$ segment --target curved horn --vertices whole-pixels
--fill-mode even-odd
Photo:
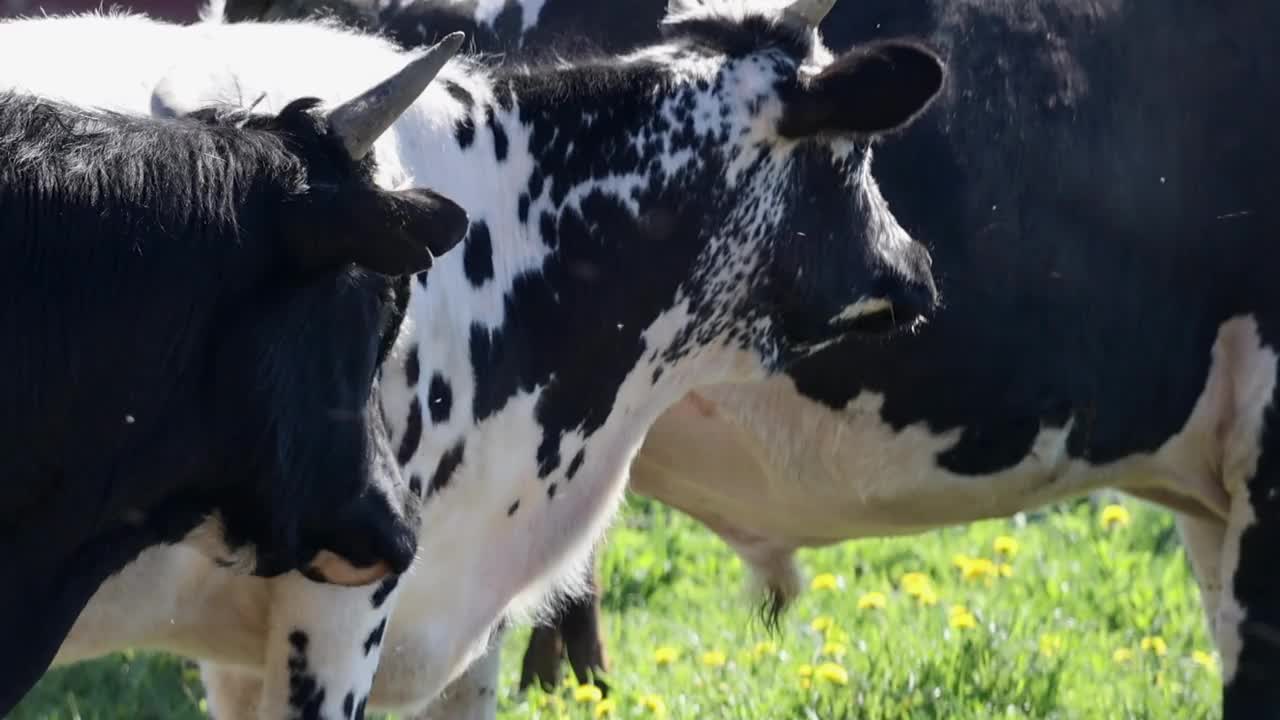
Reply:
[[[796,0],[782,10],[782,17],[786,21],[802,27],[817,27],[834,6],[836,0]]]
[[[328,116],[329,127],[342,141],[353,159],[359,160],[369,152],[374,143],[419,96],[463,43],[466,35],[462,32],[453,32],[428,49],[398,72],[357,97],[333,109]]]

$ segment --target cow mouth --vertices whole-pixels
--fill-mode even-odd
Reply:
[[[862,300],[852,305],[830,321],[833,328],[842,335],[867,338],[882,338],[914,330],[926,320],[923,314],[904,308],[898,308],[887,300],[878,298]]]

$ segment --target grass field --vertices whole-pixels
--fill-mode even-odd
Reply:
[[[649,717],[761,720],[1067,718],[1218,718],[1218,666],[1202,625],[1199,598],[1169,515],[1130,500],[1109,511],[1104,502],[1083,501],[1029,517],[987,522],[910,538],[862,541],[800,555],[811,587],[784,617],[781,633],[772,637],[756,618],[740,561],[703,528],[667,508],[633,500],[614,529],[603,561],[605,620],[612,666],[610,698],[600,703],[593,688],[566,687],[554,695],[513,693],[527,631],[514,633],[507,643],[499,717],[507,719]],[[201,718],[200,687],[191,666],[167,657],[139,653],[116,656],[51,673],[12,718]]]

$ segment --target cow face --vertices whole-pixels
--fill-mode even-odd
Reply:
[[[846,333],[878,333],[911,326],[933,309],[938,299],[927,250],[909,236],[893,217],[871,174],[872,144],[879,136],[904,128],[932,102],[944,80],[944,67],[936,54],[913,42],[889,41],[858,48],[832,59],[813,28],[831,3],[800,1],[774,15],[747,15],[729,20],[714,3],[675,2],[664,24],[671,47],[692,66],[699,59],[712,70],[694,74],[694,87],[679,93],[679,101],[667,110],[672,124],[710,144],[718,140],[717,157],[703,166],[727,174],[726,198],[717,202],[715,227],[734,236],[729,243],[753,249],[731,273],[721,272],[722,281],[744,287],[742,315],[769,321],[770,329],[759,348],[783,362],[810,353]]]
[[[201,109],[188,118],[225,124],[236,116],[238,125],[279,139],[298,161],[297,171],[284,186],[258,192],[275,246],[274,269],[248,304],[254,311],[234,317],[217,350],[213,403],[232,465],[223,472],[231,479],[252,478],[219,496],[216,516],[188,538],[224,565],[270,576],[299,568],[314,580],[358,586],[407,569],[415,551],[419,501],[399,471],[375,392],[378,368],[390,353],[400,329],[408,297],[409,274],[427,270],[435,257],[461,241],[468,227],[466,212],[448,199],[424,189],[385,191],[374,183],[369,147],[438,71],[442,57],[423,78],[422,66],[430,51],[404,70],[418,76],[406,91],[399,75],[374,89],[375,102],[359,99],[323,115],[314,99],[297,100],[273,117]],[[405,98],[389,110],[375,106],[398,92]],[[258,393],[244,398],[234,388],[257,387]],[[372,123],[362,116],[371,106],[381,117]]]

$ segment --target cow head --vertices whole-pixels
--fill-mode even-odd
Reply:
[[[881,136],[906,126],[930,105],[945,80],[939,56],[914,42],[881,42],[834,57],[822,45],[813,22],[826,9],[799,2],[779,11],[764,11],[748,3],[678,1],[668,10],[663,41],[626,55],[494,69],[489,85],[451,77],[443,84],[459,107],[455,136],[468,168],[497,159],[499,172],[516,173],[529,166],[528,179],[509,181],[520,198],[504,211],[492,197],[463,195],[476,221],[465,257],[491,254],[491,238],[539,238],[546,254],[539,269],[557,288],[547,310],[582,314],[620,354],[617,328],[655,328],[643,341],[646,362],[669,366],[713,348],[747,351],[747,362],[708,360],[702,381],[751,380],[853,333],[877,333],[913,326],[938,302],[928,252],[898,225],[872,177],[872,145]],[[545,309],[527,298],[512,302],[511,317]],[[436,183],[447,180],[426,164],[416,169]],[[561,331],[565,324],[548,323],[539,336]],[[486,289],[487,271],[472,282]],[[464,263],[468,272],[488,265]]]
[[[663,24],[667,45],[648,51],[675,54],[698,71],[663,113],[688,139],[711,146],[702,166],[724,173],[731,181],[709,191],[721,194],[715,222],[731,243],[754,247],[748,261],[721,273],[724,280],[748,281],[750,315],[771,320],[770,341],[781,360],[807,354],[845,333],[879,333],[912,326],[934,308],[938,299],[928,251],[905,232],[890,211],[872,175],[872,149],[875,139],[906,127],[929,106],[944,82],[944,67],[937,54],[913,41],[881,41],[834,56],[823,47],[816,27],[836,0],[797,0],[771,13],[745,8],[727,15],[724,3],[672,0]],[[666,154],[678,154],[683,148],[668,145]]]
[[[321,113],[318,99],[298,99],[273,116],[206,109],[187,114],[189,119],[235,125],[281,142],[297,162],[283,187],[261,189],[255,212],[272,219],[266,227],[276,241],[277,260],[260,293],[251,294],[218,338],[213,402],[232,464],[224,471],[236,485],[217,496],[215,516],[187,538],[224,565],[268,576],[300,568],[312,579],[346,585],[361,585],[407,569],[415,551],[419,501],[400,474],[375,394],[379,366],[392,350],[403,318],[410,274],[430,268],[433,258],[461,241],[468,226],[466,212],[445,197],[424,189],[386,190],[375,185],[370,150],[374,142],[415,99],[462,42],[460,32],[411,62],[399,73],[347,103]],[[259,390],[248,398],[235,391],[246,386]]]

